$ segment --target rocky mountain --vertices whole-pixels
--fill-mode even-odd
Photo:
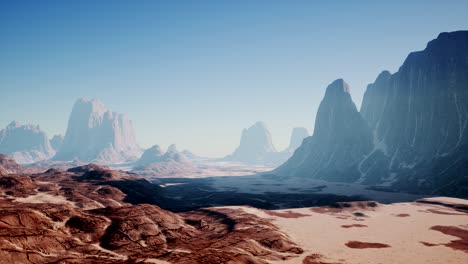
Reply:
[[[396,73],[382,72],[375,82],[369,85],[365,94],[361,110],[362,115],[374,131],[375,152],[367,158],[373,160],[376,152],[380,156],[378,165],[385,174],[394,176],[395,185],[404,189],[450,194],[454,193],[468,195],[468,179],[465,175],[468,170],[467,161],[468,125],[468,31],[442,33],[434,40],[430,41],[424,50],[411,53]],[[366,172],[366,177],[375,182],[386,180],[381,176]],[[375,167],[374,162],[370,161],[366,169]]]
[[[140,158],[136,163],[138,165],[144,165],[161,161],[164,154],[163,150],[157,145],[155,145],[150,148],[145,150]]]
[[[410,192],[442,194],[468,197],[468,143],[467,127],[468,121],[468,30],[448,33],[442,33],[434,40],[430,41],[424,50],[411,53],[397,72],[392,74],[387,71],[382,72],[373,83],[367,87],[360,113],[353,104],[346,85],[340,79],[329,86],[317,114],[314,135],[306,139],[291,159],[277,169],[276,173],[368,184],[382,184]]]
[[[24,125],[17,123],[19,122],[12,121],[8,126],[0,131],[0,152],[10,156],[17,162],[21,164],[26,164],[48,159],[56,153],[50,144],[46,133],[39,128],[39,126],[29,125],[31,124]]]
[[[196,159],[200,158],[199,156],[192,152],[186,149],[180,152],[182,153],[182,154],[189,159]]]
[[[226,157],[225,156],[225,160],[237,161],[249,164],[262,164],[269,163],[270,157],[274,154],[278,152],[273,145],[270,133],[266,126],[263,122],[258,122],[253,125],[247,129],[243,129],[242,133],[239,147],[234,151],[234,153]]]
[[[63,142],[63,138],[64,139],[62,135],[54,135],[50,141],[50,144],[52,148],[56,151],[58,151],[60,148]]]
[[[309,137],[309,134],[306,128],[302,127],[297,127],[293,128],[291,136],[289,145],[286,151],[293,153],[302,143],[305,138]]]
[[[366,122],[361,116],[351,98],[348,84],[341,79],[339,79],[330,84],[327,88],[323,99],[320,104],[316,118],[314,133],[311,137],[306,138],[290,159],[276,170],[277,173],[304,177],[311,177],[323,179],[336,180],[351,182],[357,180],[360,176],[357,165],[372,148],[372,134]]]
[[[183,153],[178,151],[176,145],[170,145],[165,153],[162,150],[158,145],[155,145],[145,151],[139,160],[135,162],[133,168],[133,172],[143,176],[158,176],[158,177],[179,175],[185,173],[191,173],[197,170],[196,168],[189,158],[186,157]]]
[[[131,121],[125,118],[123,114],[109,111],[102,102],[96,99],[87,99],[81,98],[74,105],[70,116],[66,133],[62,145],[54,157],[54,160],[70,161],[68,160],[93,161],[106,164],[127,162],[138,159],[141,155],[142,151],[136,142],[135,135]]]

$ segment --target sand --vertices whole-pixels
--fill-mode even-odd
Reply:
[[[379,205],[374,208],[366,208],[326,210],[309,208],[277,210],[270,213],[250,207],[239,207],[243,210],[259,216],[272,219],[274,224],[284,231],[306,251],[300,257],[276,263],[303,263],[303,259],[308,255],[317,254],[322,255],[321,262],[326,263],[368,264],[421,263],[468,263],[468,250],[449,248],[449,243],[460,238],[432,229],[435,226],[447,226],[465,230],[468,230],[468,214],[440,205],[420,203],[397,203],[386,205]],[[439,201],[460,204],[466,204],[468,201],[459,199],[447,198],[431,198],[431,201]],[[356,212],[363,213],[364,217],[355,217]],[[434,210],[452,214],[434,213]],[[300,217],[287,217],[292,215]],[[401,217],[402,213],[406,217]]]
[[[15,198],[15,201],[21,203],[42,203],[61,204],[67,204],[72,206],[76,205],[72,202],[67,200],[65,197],[61,196],[52,195],[47,193],[36,193],[38,194],[27,196],[29,197],[19,197]]]

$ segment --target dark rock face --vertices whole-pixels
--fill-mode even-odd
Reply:
[[[397,72],[392,75],[387,72],[382,72],[374,83],[369,85],[365,94],[361,110],[363,116],[374,131],[374,139],[376,150],[380,150],[380,160],[387,160],[378,165],[383,173],[396,175],[397,186],[407,190],[441,193],[448,195],[468,195],[466,188],[462,191],[459,184],[467,181],[461,173],[467,169],[462,161],[466,160],[466,155],[468,139],[468,94],[468,30],[449,33],[441,33],[438,38],[428,43],[425,50],[411,53]],[[375,178],[375,173],[366,172],[368,178]],[[458,190],[446,191],[453,188]]]
[[[468,32],[441,33],[438,38],[430,42],[424,51],[411,53],[400,68],[398,72],[392,75],[387,72],[382,73],[373,84],[369,85],[364,98],[361,112],[363,116],[376,133],[376,141],[384,143],[386,147],[386,155],[391,158],[390,170],[413,166],[419,162],[439,156],[446,155],[463,145],[467,143],[468,101]]]
[[[373,83],[367,87],[359,116],[349,97],[338,94],[346,94],[346,88],[328,89],[318,111],[314,135],[306,139],[295,155],[277,170],[277,173],[309,176],[331,180],[354,181],[366,184],[378,184],[387,183],[399,189],[411,192],[450,195],[468,197],[468,132],[467,128],[468,124],[468,31],[441,33],[438,38],[428,43],[425,50],[411,53],[397,72],[393,75],[384,70]],[[343,170],[347,176],[342,175]]]
[[[313,136],[305,139],[302,144],[288,161],[277,169],[277,173],[286,174],[297,176],[321,178],[325,179],[347,181],[356,181],[361,176],[356,166],[372,148],[372,134],[367,124],[357,110],[351,98],[348,85],[341,79],[335,81],[327,87],[325,96],[319,107],[316,119],[315,128]]]

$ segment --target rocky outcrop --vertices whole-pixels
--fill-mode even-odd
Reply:
[[[0,175],[15,174],[29,173],[33,171],[29,169],[22,166],[18,164],[10,157],[6,155],[2,154],[0,154]]]
[[[226,157],[225,156],[225,160],[233,161],[237,161],[249,164],[266,164],[271,163],[271,158],[277,151],[273,145],[270,133],[266,126],[263,122],[257,122],[252,126],[247,129],[243,129],[242,133],[239,147],[234,151],[234,153]]]
[[[372,134],[367,124],[357,110],[351,98],[348,85],[341,78],[330,84],[327,88],[323,99],[320,104],[316,118],[314,133],[311,137],[306,138],[290,159],[274,172],[284,175],[289,175],[351,182],[360,178],[360,173],[357,166],[360,162],[372,148]]]
[[[60,160],[67,161],[72,160],[89,161],[93,161],[105,164],[121,163],[135,160],[140,156],[142,152],[136,142],[134,131],[131,121],[125,118],[123,114],[111,112],[97,99],[79,99],[74,106],[68,123],[68,127],[62,145],[53,160]]]
[[[0,130],[0,152],[10,156],[17,162],[21,164],[26,164],[48,159],[56,153],[50,144],[46,133],[39,128],[39,126],[29,125],[22,125],[17,122],[13,121],[4,129]]]
[[[67,172],[53,170],[33,175],[10,175],[0,177],[0,235],[2,239],[0,246],[0,263],[151,263],[157,262],[180,263],[265,263],[298,257],[304,251],[267,219],[261,218],[240,209],[230,208],[210,208],[181,213],[173,213],[163,209],[158,204],[164,204],[164,199],[161,195],[161,188],[133,175],[96,166],[92,165],[86,167],[74,168]]]

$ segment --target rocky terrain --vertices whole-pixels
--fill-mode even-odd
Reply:
[[[0,153],[8,155],[14,158],[18,163],[25,164],[32,163],[50,158],[55,154],[55,150],[51,146],[46,133],[39,128],[39,126],[29,125],[31,124],[23,125],[13,121],[5,128],[0,131]]]
[[[265,263],[276,260],[284,260],[298,257],[303,250],[293,242],[270,221],[234,208],[208,208],[176,214],[160,208],[170,202],[164,198],[163,189],[135,175],[113,170],[99,165],[89,164],[64,171],[53,169],[38,174],[10,173],[2,170],[0,181],[0,263],[228,263]]]
[[[107,110],[103,103],[96,99],[90,99],[80,98],[74,105],[68,123],[66,134],[60,147],[53,159],[59,161],[69,161],[76,160],[88,162],[92,161],[104,164],[111,164],[127,162],[136,160],[141,156],[142,152],[136,141],[135,135],[131,121],[125,118],[123,114],[118,113]]]
[[[468,31],[442,33],[434,40],[429,42],[425,50],[411,53],[397,72],[392,74],[387,71],[382,72],[373,84],[368,85],[360,112],[358,112],[351,99],[348,86],[341,80],[336,81],[329,86],[317,112],[315,127],[313,136],[306,139],[293,157],[274,172],[280,175],[286,175],[315,178],[336,181],[370,184],[379,184],[410,192],[468,197],[468,178],[466,177],[468,160],[467,148],[468,132],[466,128],[468,121]]]
[[[66,170],[51,169],[40,173],[29,173],[6,157],[2,155],[0,171],[0,263],[306,263],[375,263],[375,259],[379,259],[380,263],[461,263],[468,255],[468,201],[459,199],[447,198],[434,198],[421,200],[415,203],[401,203],[385,205],[370,201],[350,202],[331,202],[328,206],[270,211],[246,206],[210,207],[181,210],[177,213],[166,210],[180,205],[165,194],[165,188],[152,184],[136,175],[93,164],[84,165]]]

